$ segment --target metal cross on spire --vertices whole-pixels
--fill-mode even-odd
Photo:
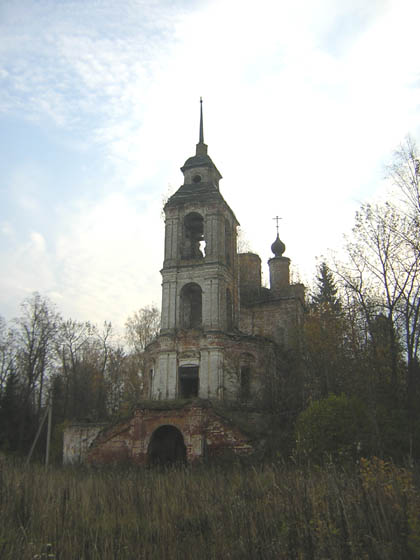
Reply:
[[[279,235],[279,220],[283,219],[282,218],[278,216],[277,216],[272,219],[275,220],[276,220],[276,225],[277,235]]]

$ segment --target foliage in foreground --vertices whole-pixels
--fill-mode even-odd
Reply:
[[[39,467],[26,468],[4,464],[1,470],[0,517],[0,557],[6,559],[54,558],[59,559],[194,559],[198,558],[267,559],[333,558],[338,559],[400,559],[420,558],[420,498],[413,471],[375,459],[364,459],[352,473],[330,466],[312,471],[281,465],[268,465],[257,468],[231,467],[225,470],[215,467],[163,471],[137,470],[117,471],[53,470],[47,473]]]
[[[304,458],[319,462],[326,456],[332,456],[335,460],[340,459],[345,460],[357,458],[363,450],[370,449],[369,442],[370,435],[373,431],[366,408],[363,402],[355,398],[349,398],[344,395],[331,395],[327,398],[315,401],[304,411],[299,416],[296,424],[297,446],[297,453]]]

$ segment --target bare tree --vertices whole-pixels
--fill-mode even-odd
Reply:
[[[22,396],[22,405],[24,412],[21,417],[20,436],[20,446],[22,445],[25,431],[26,414],[31,407],[38,416],[43,405],[44,391],[49,374],[54,364],[54,349],[60,321],[60,317],[49,300],[43,297],[39,293],[35,293],[21,304],[21,316],[14,321],[13,335],[16,341],[16,365],[23,389]]]
[[[6,322],[3,317],[0,316],[0,395],[1,395],[5,387],[9,375],[15,370],[16,354],[16,346],[12,331],[7,326]]]
[[[145,347],[157,336],[160,326],[160,313],[157,307],[153,306],[146,306],[135,312],[127,320],[125,325],[126,329],[126,339],[130,347],[136,352],[140,354],[144,351]]]
[[[364,205],[356,215],[356,224],[353,230],[352,240],[347,244],[347,253],[349,257],[347,267],[341,267],[341,277],[347,290],[351,292],[363,311],[369,333],[375,343],[373,324],[378,315],[384,315],[387,319],[390,348],[391,370],[391,379],[394,386],[397,382],[399,343],[398,337],[401,307],[407,294],[407,287],[416,281],[416,273],[420,261],[405,241],[405,233],[408,227],[407,220],[392,204],[380,205]]]
[[[409,135],[394,153],[392,162],[387,169],[387,176],[402,195],[400,202],[400,208],[404,213],[407,226],[404,230],[395,230],[394,235],[403,237],[406,247],[404,266],[406,273],[409,278],[403,291],[401,306],[401,321],[405,336],[405,346],[407,351],[408,379],[407,385],[409,400],[414,401],[420,372],[418,355],[420,338],[420,290],[418,277],[419,273],[420,237],[420,152],[414,140]],[[416,403],[412,402],[411,409]]]
[[[417,221],[420,215],[420,153],[414,140],[408,135],[393,155],[393,162],[387,166],[387,177],[400,191],[403,196],[402,202],[412,217],[417,216]]]
[[[60,385],[61,411],[62,418],[73,417],[73,395],[78,393],[77,389],[79,373],[82,367],[84,351],[82,350],[88,345],[94,331],[94,327],[88,322],[79,322],[69,319],[60,324],[59,335],[56,340],[56,350],[60,366],[59,373],[60,384],[57,379],[56,388]]]
[[[239,253],[243,253],[252,252],[251,244],[250,243],[246,236],[245,232],[244,231],[241,227],[237,227],[237,252]]]
[[[347,244],[347,263],[338,267],[341,279],[349,295],[359,306],[367,326],[367,332],[377,356],[383,351],[385,339],[388,344],[388,351],[392,385],[396,387],[398,374],[401,369],[399,357],[404,349],[407,367],[406,388],[409,402],[415,394],[419,373],[418,357],[420,337],[420,250],[419,164],[415,145],[410,139],[396,153],[394,163],[389,168],[389,176],[403,195],[403,200],[374,205],[364,204],[356,216],[356,222],[351,240]]]

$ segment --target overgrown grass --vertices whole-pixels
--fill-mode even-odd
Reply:
[[[187,468],[164,471],[139,469],[115,470],[54,469],[47,472],[41,467],[4,464],[0,467],[0,558],[8,559],[54,558],[58,560],[157,559],[374,559],[387,560],[420,558],[420,499],[414,471],[395,467],[377,459],[363,461],[353,473],[331,466],[312,470],[283,465],[266,465],[256,468],[236,466]]]

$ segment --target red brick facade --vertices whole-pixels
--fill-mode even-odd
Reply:
[[[241,432],[238,428],[222,417],[207,403],[201,403],[197,401],[189,403],[179,408],[169,406],[165,409],[141,408],[136,409],[130,418],[106,429],[102,430],[90,446],[86,455],[86,461],[90,464],[121,464],[128,463],[140,465],[145,465],[151,462],[151,443],[157,430],[165,426],[170,426],[182,435],[182,439],[185,446],[185,460],[190,463],[222,455],[228,450],[240,455],[247,455],[252,453],[253,449],[250,437]],[[171,457],[165,457],[170,462]]]

